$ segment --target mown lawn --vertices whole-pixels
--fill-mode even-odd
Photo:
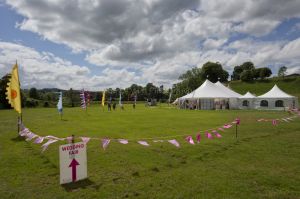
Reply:
[[[93,106],[86,112],[78,108],[65,109],[64,119],[61,121],[55,108],[24,109],[23,120],[26,126],[39,135],[52,135],[62,137],[68,136],[72,134],[96,137],[125,138],[131,140],[127,146],[112,141],[105,152],[100,146],[100,142],[92,139],[88,144],[88,179],[78,183],[64,186],[59,186],[59,172],[58,147],[62,142],[51,145],[45,153],[41,154],[40,145],[30,143],[18,138],[16,132],[16,113],[11,110],[0,110],[0,198],[279,198],[300,198],[300,127],[299,118],[289,123],[280,123],[277,127],[269,123],[257,123],[256,118],[274,118],[285,117],[289,113],[269,111],[203,111],[181,110],[166,107],[146,108],[140,104],[135,111],[130,106],[126,106],[124,111],[103,112],[98,106]],[[198,144],[193,146],[185,142],[183,136],[176,137],[182,148],[177,148],[168,143],[154,143],[150,141],[151,146],[147,147],[137,144],[136,140],[165,136],[190,134],[195,136],[197,131],[222,125],[228,121],[232,121],[237,116],[241,118],[238,139],[235,138],[235,129],[231,128],[222,134],[223,138],[210,140],[204,139]]]

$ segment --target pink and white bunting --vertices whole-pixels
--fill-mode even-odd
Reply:
[[[83,143],[84,142],[86,144],[90,141],[90,137],[80,137]]]
[[[187,142],[193,145],[195,144],[193,139],[192,136],[188,136],[185,138]]]
[[[199,132],[196,137],[197,143],[200,143],[201,139],[201,136]]]
[[[217,129],[223,132],[224,132],[226,131],[222,128],[219,128]]]
[[[110,142],[110,139],[106,138],[105,138],[101,140],[102,142],[102,146],[104,150],[107,148]]]
[[[49,140],[44,144],[42,146],[42,152],[43,152],[47,149],[49,145],[54,143],[58,141],[59,140]]]
[[[34,143],[36,144],[40,144],[44,141],[44,137],[42,137],[38,136],[35,140]]]
[[[29,132],[26,136],[26,138],[27,136],[26,141],[29,141],[36,137],[37,137],[37,135],[31,132]]]
[[[233,126],[229,124],[225,124],[223,127],[223,128],[228,129],[232,127]]]
[[[213,136],[210,134],[212,133],[206,132],[206,135],[208,139],[213,139]]]
[[[180,147],[180,144],[176,141],[178,140],[172,139],[174,140],[168,140],[168,142],[172,144],[178,148]]]
[[[275,119],[274,120],[273,118],[272,123],[275,127],[277,124],[277,120]]]
[[[128,140],[124,139],[118,139],[118,142],[122,144],[128,144]]]
[[[151,146],[145,141],[137,141],[138,143],[144,146]]]

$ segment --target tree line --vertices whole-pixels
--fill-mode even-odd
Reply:
[[[271,76],[272,72],[269,67],[256,68],[252,62],[245,62],[239,66],[235,66],[231,75],[225,70],[219,62],[208,62],[199,67],[195,67],[187,71],[179,77],[180,82],[173,84],[172,88],[164,89],[164,85],[157,86],[152,83],[148,83],[144,86],[133,84],[129,87],[124,89],[118,88],[110,88],[106,90],[106,100],[118,101],[121,92],[122,101],[134,102],[135,97],[137,101],[143,101],[151,99],[155,99],[161,102],[166,102],[169,100],[170,92],[172,92],[172,101],[196,89],[207,79],[214,83],[218,81],[223,82],[227,82],[229,78],[233,80],[245,81],[250,82],[258,79],[263,80]],[[80,90],[75,90],[71,88],[68,90],[64,90],[53,88],[46,88],[42,89],[30,88],[30,89],[21,89],[22,101],[22,107],[34,107],[38,106],[49,107],[55,107],[58,100],[58,92],[63,91],[63,101],[65,107],[71,107],[80,106]],[[10,77],[10,73],[0,78],[0,108],[10,108],[5,95],[6,87]],[[90,92],[91,102],[98,103],[101,101],[103,92]],[[284,77],[288,68],[284,66],[278,70],[278,76],[285,78]]]

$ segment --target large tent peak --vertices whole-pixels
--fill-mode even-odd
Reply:
[[[295,97],[288,94],[283,91],[275,84],[272,89],[263,95],[257,97],[262,98],[291,98]]]

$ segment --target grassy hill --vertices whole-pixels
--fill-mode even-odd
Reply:
[[[296,96],[300,99],[300,77],[293,77],[282,79],[283,78],[274,77],[276,78],[271,78],[267,80],[261,80],[248,83],[247,82],[235,81],[230,82],[230,88],[241,94],[245,94],[248,90],[249,91],[254,94],[259,95],[263,94],[270,90],[275,84],[281,89],[285,92],[291,95]]]

